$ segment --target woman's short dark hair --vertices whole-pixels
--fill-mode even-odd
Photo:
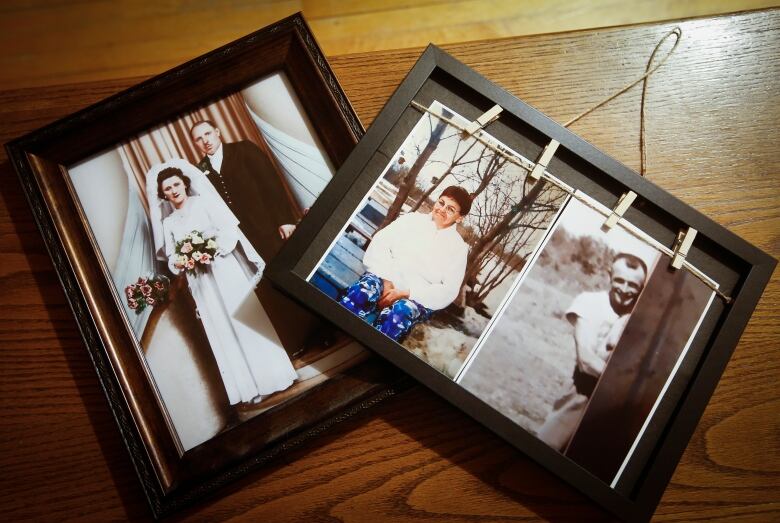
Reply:
[[[167,167],[159,172],[157,176],[157,194],[160,199],[166,199],[162,189],[162,183],[167,179],[173,177],[179,177],[183,182],[188,193],[191,185],[191,180],[188,176],[184,175],[180,168],[173,167]]]
[[[439,197],[447,196],[451,198],[457,202],[460,208],[460,216],[466,216],[470,211],[472,203],[472,195],[466,190],[459,186],[449,186],[443,190]]]

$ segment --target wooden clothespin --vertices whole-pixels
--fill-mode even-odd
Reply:
[[[617,224],[624,214],[632,204],[636,198],[637,194],[632,191],[623,194],[619,199],[616,205],[602,226],[602,228],[605,232],[608,231]]]
[[[558,141],[552,139],[549,143],[543,150],[529,175],[534,181],[538,181],[542,176],[552,158],[557,150],[558,146],[560,145]]]
[[[673,252],[674,250],[671,267],[675,269],[681,269],[694,240],[697,234],[697,230],[689,226],[686,230],[682,230],[678,233]]]
[[[466,132],[470,135],[472,135],[484,127],[498,118],[503,109],[500,105],[495,105],[476,120],[470,123],[466,128]]]

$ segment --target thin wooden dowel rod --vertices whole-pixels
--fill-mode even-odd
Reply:
[[[595,205],[590,198],[586,198],[578,191],[545,170],[542,176],[543,179],[555,185],[592,209],[607,217],[611,214],[611,209],[605,210]],[[483,138],[484,131],[470,136],[510,162],[529,173],[533,169],[534,163],[522,157],[511,154],[499,148],[489,140]],[[627,222],[623,219],[617,225],[636,238],[650,245],[669,257],[674,257],[674,251],[656,240],[643,231],[632,225],[630,228],[626,226]],[[682,266],[709,287],[728,304],[733,299],[721,291],[718,284],[697,268],[685,260]],[[410,106],[421,112],[429,114],[443,121],[461,131],[466,133],[466,126],[459,124],[452,119],[438,113],[412,100]]]

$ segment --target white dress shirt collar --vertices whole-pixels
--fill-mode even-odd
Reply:
[[[223,150],[224,148],[222,143],[213,155],[208,155],[211,165],[217,172],[221,172],[222,165],[223,161]]]

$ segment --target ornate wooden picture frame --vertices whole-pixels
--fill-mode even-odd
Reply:
[[[295,237],[285,245],[265,272],[276,285],[400,368],[619,517],[632,521],[649,521],[777,262],[434,46],[428,47],[303,221]],[[527,346],[539,344],[549,325],[547,347],[564,352],[555,340],[566,339],[571,351],[570,366],[546,380],[557,384],[556,392],[548,393],[545,408],[506,400],[518,397],[536,379],[525,365],[546,360],[545,350],[523,360]],[[577,336],[577,323],[600,308],[613,317],[603,334],[601,369],[594,371],[580,362],[584,344]],[[560,444],[545,425],[564,404],[567,387],[580,401],[578,418]],[[515,279],[491,282],[504,289],[491,303],[481,291],[506,265]],[[442,359],[443,348],[453,349],[454,357]],[[537,337],[523,338],[522,324]]]
[[[402,374],[276,291],[261,277],[262,261],[268,262],[320,191],[363,134],[363,128],[300,13],[258,31],[5,145],[16,169],[155,517],[179,509],[394,392]],[[238,291],[226,295],[221,281],[211,299],[191,293],[211,267],[197,274],[176,263],[164,241],[156,246],[159,231],[169,231],[158,210],[179,211],[175,200],[193,202],[196,194],[207,215],[221,216],[213,250],[196,249],[198,262],[221,264],[230,257],[253,261],[250,282],[260,284],[226,315],[216,312],[224,327],[215,327],[212,305],[236,298]],[[258,375],[267,359],[253,368],[218,350],[227,335],[253,340],[242,304],[251,302],[250,315],[264,310],[257,328],[288,374],[285,383],[269,389]],[[253,166],[246,181],[228,175],[229,143],[235,142],[267,168],[261,173]],[[248,360],[253,341],[226,350]],[[208,148],[224,143],[216,161]],[[186,191],[173,186],[187,178]],[[233,231],[232,243],[223,233]],[[312,180],[301,182],[301,172]]]

